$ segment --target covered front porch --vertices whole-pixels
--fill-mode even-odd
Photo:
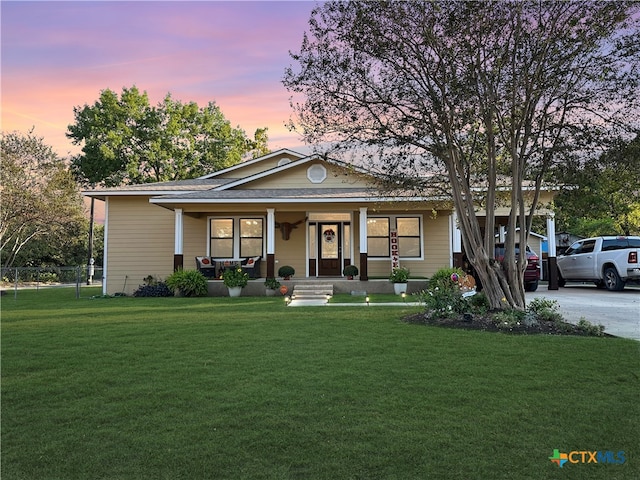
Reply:
[[[363,282],[379,279],[392,291],[388,278],[393,267],[399,265],[410,269],[412,277],[427,278],[438,269],[451,264],[450,210],[435,212],[428,205],[409,202],[380,203],[374,206],[355,205],[344,201],[330,207],[324,202],[314,205],[276,205],[260,210],[247,206],[235,207],[235,211],[224,207],[197,211],[195,205],[174,205],[174,269],[196,267],[196,257],[209,256],[213,264],[226,259],[226,263],[240,265],[249,258],[257,259],[260,278],[280,278],[279,268],[290,265],[296,271],[291,281],[345,281],[345,290],[354,289],[353,280],[347,280],[343,270],[350,265],[357,267],[356,281]],[[210,279],[212,293],[216,292],[216,280]],[[257,287],[252,286],[246,292],[253,292]],[[264,282],[251,280],[251,285]]]
[[[394,294],[393,284],[387,279],[370,279],[366,281],[357,280],[348,280],[343,277],[327,277],[322,279],[314,278],[293,278],[289,280],[278,279],[282,285],[287,287],[287,296],[293,292],[296,285],[332,285],[334,294],[343,293],[349,294],[358,293],[374,294],[378,293]],[[264,296],[265,292],[264,279],[253,279],[248,282],[247,286],[243,288],[241,296]],[[222,280],[208,280],[208,287],[209,296],[228,296],[228,289],[224,285]],[[407,285],[407,294],[415,293],[425,289],[427,285],[427,279],[423,278],[410,279]]]

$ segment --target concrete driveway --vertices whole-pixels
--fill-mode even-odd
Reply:
[[[640,286],[628,286],[621,292],[611,292],[604,289],[598,289],[593,285],[579,284],[575,283],[554,291],[549,291],[546,284],[541,284],[536,292],[526,292],[527,303],[534,298],[541,297],[556,300],[559,305],[559,310],[567,322],[576,323],[583,317],[593,324],[600,324],[605,326],[605,333],[640,341]]]

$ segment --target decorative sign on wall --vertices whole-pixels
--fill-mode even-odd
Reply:
[[[396,229],[390,229],[390,239],[391,261],[391,269],[400,267],[399,258],[399,252],[398,235]]]

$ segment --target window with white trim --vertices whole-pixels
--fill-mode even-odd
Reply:
[[[396,217],[396,227],[398,235],[399,252],[401,258],[416,258],[421,257],[420,219],[417,217]]]
[[[209,219],[210,234],[209,255],[215,258],[243,258],[255,256],[262,256],[264,249],[264,219],[259,217],[252,218],[248,217],[213,217]]]
[[[234,243],[233,239],[234,233],[234,218],[212,218],[210,221],[210,230],[211,234],[210,241],[210,255],[219,258],[234,258]]]
[[[263,221],[259,218],[252,218],[248,219],[240,219],[239,223],[240,225],[240,257],[246,257],[261,256],[263,251]]]
[[[369,258],[390,258],[390,235],[391,229],[396,229],[398,238],[398,243],[400,258],[422,258],[422,252],[421,221],[421,216],[387,216],[383,217],[369,216],[367,220],[367,246]]]
[[[367,222],[367,245],[368,257],[390,257],[390,219],[381,217],[368,217]]]

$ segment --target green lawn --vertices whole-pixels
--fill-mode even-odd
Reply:
[[[78,301],[74,289],[29,291],[2,297],[2,479],[446,479],[640,479],[640,350],[637,342],[613,338],[525,336],[445,329],[403,323],[400,319],[416,307],[285,307],[281,298],[165,298],[161,299],[89,298],[97,290],[84,287]],[[554,450],[625,451],[625,464],[566,464],[562,469],[548,461]]]

